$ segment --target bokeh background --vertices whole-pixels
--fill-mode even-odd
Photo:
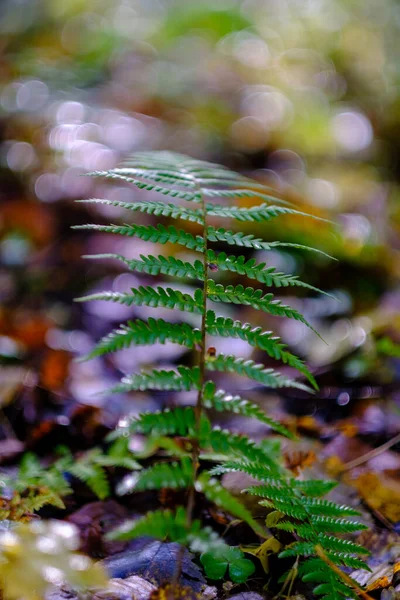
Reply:
[[[337,257],[338,262],[299,253],[269,252],[258,258],[337,295],[339,302],[324,296],[307,297],[286,289],[280,295],[301,311],[323,333],[327,346],[297,322],[274,322],[283,338],[311,364],[323,385],[320,400],[327,400],[327,410],[345,409],[357,397],[396,402],[400,330],[400,187],[400,62],[399,58],[400,10],[397,0],[176,0],[3,0],[0,5],[0,309],[1,401],[5,406],[18,388],[23,418],[12,423],[28,431],[42,413],[56,415],[62,426],[67,398],[92,407],[101,402],[94,394],[115,382],[117,373],[132,372],[140,357],[133,350],[86,364],[72,363],[71,356],[87,351],[100,336],[131,315],[147,316],[148,311],[101,304],[75,305],[72,298],[90,290],[130,288],[138,279],[115,265],[83,262],[80,254],[111,251],[133,256],[162,251],[139,241],[123,241],[69,229],[72,224],[123,218],[121,211],[74,204],[75,198],[96,197],[131,201],[144,193],[128,187],[80,176],[88,171],[109,169],[134,150],[169,149],[221,163],[268,184],[303,209],[333,220],[334,226],[286,217],[252,230],[263,237],[312,244]],[[182,349],[158,347],[152,349],[152,359],[175,361]],[[238,343],[237,354],[248,351]],[[299,410],[310,411],[307,402]]]

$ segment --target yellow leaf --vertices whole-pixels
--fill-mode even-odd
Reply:
[[[244,552],[252,555],[259,559],[262,566],[265,572],[268,573],[269,567],[269,556],[273,554],[277,554],[282,548],[282,544],[275,538],[272,536],[264,542],[264,543],[257,547],[245,547],[241,546],[241,550]]]

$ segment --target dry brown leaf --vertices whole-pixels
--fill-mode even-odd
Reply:
[[[379,474],[372,472],[367,472],[360,475],[355,479],[351,479],[346,476],[347,483],[355,487],[366,504],[375,511],[377,511],[390,521],[394,523],[400,520],[400,481],[384,474]]]

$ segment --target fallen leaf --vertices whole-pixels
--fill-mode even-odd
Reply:
[[[55,350],[51,349],[46,352],[40,367],[40,382],[43,387],[50,390],[58,390],[62,388],[68,375],[69,367],[71,356],[69,353],[62,350]]]
[[[77,526],[80,532],[80,550],[85,553],[93,557],[102,557],[122,552],[128,544],[125,542],[106,540],[105,535],[128,518],[129,514],[126,508],[114,500],[109,500],[89,503],[69,516],[66,520]]]
[[[198,594],[191,588],[187,586],[176,585],[169,583],[160,587],[151,593],[150,600],[200,600],[201,596]]]
[[[144,579],[138,576],[132,576],[125,579],[114,578],[109,581],[106,589],[97,591],[91,596],[91,600],[126,600],[133,597],[136,600],[148,600],[153,592],[156,591],[156,587],[151,583]]]
[[[273,554],[277,554],[280,550],[282,546],[280,542],[274,537],[271,537],[259,546],[254,548],[241,546],[241,550],[254,556],[259,559],[262,566],[265,572],[268,573],[269,569],[269,557]]]
[[[158,586],[167,581],[171,581],[176,570],[178,556],[181,546],[176,543],[166,543],[145,538],[140,538],[133,543],[133,549],[115,555],[102,561],[103,565],[111,577],[124,578],[134,575],[138,575]],[[193,555],[185,548],[182,564],[182,574],[179,581],[183,585],[188,585],[196,591],[200,591],[205,580],[198,566],[192,562]]]
[[[394,523],[400,520],[400,481],[383,474],[379,474],[372,472],[367,472],[360,475],[355,479],[347,480],[351,485],[356,488],[366,504],[375,511],[379,511],[385,518]]]
[[[284,453],[284,457],[285,465],[294,475],[299,475],[302,470],[311,466],[315,463],[316,459],[316,454],[312,451],[308,451],[297,450]]]

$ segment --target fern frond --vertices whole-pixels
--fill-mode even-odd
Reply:
[[[281,481],[275,482],[269,482],[267,478],[262,485],[257,485],[251,486],[242,491],[252,495],[269,498],[274,501],[278,501],[287,502],[288,497],[291,493],[290,487]]]
[[[175,277],[196,279],[201,281],[204,280],[204,266],[202,262],[197,259],[193,264],[188,262],[177,259],[173,257],[166,257],[159,255],[157,258],[151,255],[145,256],[140,254],[140,259],[128,259],[120,254],[108,254],[85,255],[84,258],[95,259],[115,259],[123,262],[130,270],[151,275],[159,275],[161,274]]]
[[[268,416],[258,405],[247,400],[238,395],[233,396],[227,393],[223,390],[217,390],[214,382],[209,381],[204,384],[203,391],[203,404],[205,408],[211,408],[219,412],[229,411],[242,416],[256,419],[260,422],[265,424],[275,431],[289,438],[294,439],[293,434],[278,422]]]
[[[208,472],[212,475],[222,475],[231,472],[242,472],[262,481],[267,485],[277,486],[281,488],[283,485],[281,476],[273,477],[272,476],[271,470],[268,465],[260,462],[252,462],[236,460],[228,460],[223,463],[213,468]],[[248,491],[247,489],[243,489],[243,493]],[[253,486],[256,488],[259,486]]]
[[[195,483],[196,490],[203,493],[209,500],[227,512],[245,522],[257,533],[265,538],[265,531],[253,518],[250,511],[227,490],[215,479],[209,477],[207,473],[202,473]]]
[[[258,250],[271,250],[278,247],[289,247],[301,250],[315,252],[324,256],[330,259],[334,258],[322,251],[309,246],[294,243],[284,242],[267,242],[250,234],[245,234],[242,232],[236,232],[222,228],[217,229],[211,226],[207,227],[207,237],[210,242],[224,242],[228,244],[241,247],[252,248]]]
[[[140,491],[167,488],[174,489],[185,488],[193,484],[193,468],[192,461],[188,458],[183,457],[180,463],[176,462],[169,463],[165,462],[158,463],[147,469],[141,471],[133,476],[129,476],[130,480],[130,484],[124,487],[124,494],[134,491]]]
[[[284,363],[296,369],[308,378],[312,385],[317,388],[316,381],[303,361],[291,353],[286,349],[287,345],[281,342],[280,338],[276,336],[270,331],[265,331],[260,327],[254,327],[247,323],[242,324],[239,320],[233,321],[231,318],[217,317],[214,312],[209,310],[206,315],[206,325],[207,331],[210,335],[237,338],[247,341],[250,345],[265,351],[268,355],[276,360],[280,360]]]
[[[273,369],[267,368],[262,364],[256,363],[252,360],[243,358],[238,358],[233,355],[225,355],[221,353],[215,357],[211,356],[206,356],[206,363],[207,369],[214,371],[231,372],[246,377],[271,388],[294,387],[308,392],[313,391],[308,386],[284,376]]]
[[[325,533],[323,532],[342,533],[349,533],[367,529],[367,526],[359,522],[355,521],[351,521],[344,519],[340,519],[332,517],[322,516],[311,516],[310,521],[314,529],[318,532]]]
[[[201,193],[197,191],[191,192],[182,191],[177,189],[173,189],[158,185],[154,183],[148,183],[140,181],[138,178],[132,177],[121,172],[117,169],[113,170],[107,171],[97,171],[86,174],[89,176],[121,180],[134,184],[137,187],[142,190],[150,191],[164,195],[187,201],[200,202],[201,200]],[[172,179],[171,184],[175,182]]]
[[[194,432],[195,424],[195,417],[193,408],[189,406],[185,407],[176,407],[172,409],[168,408],[162,411],[150,412],[143,413],[138,416],[133,418],[125,423],[124,425],[119,427],[119,434],[124,435],[128,433],[140,433],[146,435],[151,434],[163,436],[166,435],[175,435],[184,436]]]
[[[318,534],[318,542],[325,550],[337,552],[345,554],[347,553],[352,554],[358,554],[371,555],[370,551],[365,548],[359,544],[353,542],[349,540],[336,537],[332,535],[322,534]]]
[[[313,542],[307,542],[295,542],[284,549],[278,556],[284,558],[303,556],[306,557],[315,557],[315,548],[316,544]],[[370,570],[364,561],[349,555],[348,553],[336,552],[326,552],[327,557],[335,564],[340,566],[344,565],[356,569],[363,569]]]
[[[207,442],[216,453],[221,454],[225,454],[229,459],[234,458],[238,458],[242,461],[247,461],[261,463],[267,468],[269,467],[271,475],[277,472],[278,467],[275,461],[258,445],[255,442],[244,435],[233,433],[226,429],[223,429],[217,426],[212,429]]]
[[[79,203],[94,204],[99,204],[118,207],[136,212],[146,213],[152,215],[184,220],[204,225],[204,218],[202,209],[195,210],[175,205],[170,203],[166,204],[162,202],[147,201],[131,203],[120,201],[113,201],[105,199],[98,199],[93,198],[89,199],[78,200]]]
[[[171,324],[162,319],[156,319],[150,318],[146,321],[139,320],[129,321],[126,325],[122,324],[119,329],[113,331],[101,339],[94,349],[87,355],[79,360],[88,360],[98,356],[119,351],[132,345],[151,345],[157,342],[161,343],[170,342],[191,348],[197,344],[201,344],[201,333],[199,329],[194,329],[185,323],[179,324]]]
[[[239,274],[258,281],[268,286],[283,287],[295,286],[305,288],[332,298],[336,298],[334,296],[300,280],[297,275],[290,275],[283,273],[277,271],[275,267],[269,267],[264,263],[257,263],[254,258],[247,259],[243,256],[228,255],[224,252],[215,253],[212,249],[207,249],[207,259],[209,264],[214,264],[220,271],[227,271]]]
[[[75,229],[83,229],[132,237],[137,237],[145,241],[149,241],[155,243],[165,244],[167,243],[178,244],[195,251],[204,252],[204,240],[200,235],[195,236],[183,230],[178,230],[172,225],[166,227],[158,223],[156,227],[149,225],[149,226],[134,224],[115,225],[113,224],[109,225],[88,224],[72,226]]]
[[[243,198],[252,198],[290,206],[289,202],[276,196],[270,195],[265,193],[266,189],[262,184],[257,185],[251,182],[251,186],[254,189],[246,189],[246,187],[250,187],[246,183],[243,187],[238,185],[233,189],[226,190],[222,189],[201,188],[204,195],[212,198],[230,198],[234,199]]]
[[[295,483],[295,487],[298,491],[311,497],[321,497],[327,494],[339,484],[335,481],[323,480],[296,480]]]
[[[331,517],[338,516],[360,516],[360,512],[346,505],[339,505],[333,502],[327,500],[323,500],[315,498],[311,498],[303,497],[302,501],[307,510],[310,515],[331,516]]]
[[[103,468],[90,460],[79,460],[70,465],[68,471],[77,478],[84,482],[94,493],[100,500],[103,500],[109,496],[110,492],[110,486],[105,472]]]
[[[244,208],[233,206],[226,206],[210,204],[206,204],[206,209],[207,215],[221,217],[230,218],[244,222],[265,222],[282,215],[293,215],[311,218],[327,222],[327,220],[308,213],[305,213],[288,207],[265,204]]]
[[[175,184],[184,187],[195,188],[195,182],[189,177],[176,170],[167,168],[161,169],[156,169],[155,167],[149,168],[142,165],[141,167],[133,167],[117,168],[113,170],[116,173],[121,175],[137,177],[141,179],[150,180],[156,183],[165,183],[171,185]]]
[[[159,370],[155,369],[148,371],[142,371],[138,373],[124,377],[119,385],[115,386],[111,391],[118,393],[123,393],[138,390],[143,391],[151,389],[156,390],[163,390],[188,391],[192,389],[199,389],[201,385],[200,380],[200,372],[199,367],[190,367],[178,366],[177,371],[169,370]]]
[[[314,594],[322,596],[324,600],[343,600],[346,598],[351,598],[358,600],[358,595],[355,590],[345,583],[322,559],[316,558],[310,558],[303,563],[299,569],[299,573],[302,579],[305,583],[315,583],[319,584],[314,589]]]
[[[105,301],[109,301],[129,306],[133,305],[140,306],[148,306],[153,308],[157,308],[161,307],[171,309],[175,309],[187,312],[201,314],[203,310],[203,297],[201,289],[196,289],[193,296],[189,294],[170,288],[165,289],[161,287],[154,288],[150,286],[141,286],[138,288],[131,288],[131,293],[114,292],[110,291],[99,292],[75,299],[78,302],[84,302],[96,300]]]
[[[185,512],[182,506],[175,513],[168,509],[149,512],[142,518],[126,522],[120,527],[109,534],[108,538],[112,540],[120,540],[124,541],[134,539],[141,536],[148,536],[163,540],[168,538],[172,541],[183,543],[187,540],[187,521]]]
[[[212,551],[217,553],[222,551],[227,547],[217,534],[208,527],[203,527],[199,520],[193,520],[188,531],[186,513],[183,507],[179,507],[176,512],[167,509],[150,512],[142,518],[126,522],[119,528],[110,533],[107,537],[112,540],[129,540],[143,536],[147,536],[162,540],[168,539],[171,541],[187,545],[194,552],[198,553]]]
[[[221,284],[217,284],[210,278],[207,282],[207,295],[213,301],[247,305],[252,307],[257,310],[261,310],[272,315],[290,318],[294,319],[303,323],[321,338],[317,331],[313,328],[301,313],[289,306],[284,304],[279,300],[275,299],[275,296],[271,293],[264,294],[263,290],[250,287],[245,287],[240,284],[235,286],[229,285],[225,287]]]
[[[120,225],[86,225],[79,228],[133,237],[161,244],[176,244],[207,255],[192,263],[169,257],[140,255],[138,259],[130,259],[118,254],[101,254],[93,258],[116,258],[134,272],[188,278],[203,282],[202,288],[187,294],[170,288],[142,286],[123,293],[101,292],[79,300],[106,300],[123,304],[176,309],[202,315],[201,328],[154,319],[129,321],[103,338],[87,358],[108,354],[129,346],[171,342],[200,351],[200,364],[196,366],[146,370],[126,376],[113,391],[153,390],[198,391],[196,405],[143,414],[123,422],[113,435],[119,445],[112,454],[96,453],[75,461],[72,455],[65,456],[60,464],[63,473],[75,469],[78,476],[104,497],[108,483],[105,468],[116,464],[131,465],[137,472],[129,476],[126,491],[169,488],[187,488],[205,495],[207,499],[248,524],[262,537],[265,532],[245,506],[211,476],[235,471],[253,476],[260,483],[246,490],[272,511],[267,520],[268,526],[295,534],[300,540],[286,547],[281,556],[310,557],[310,568],[302,573],[317,584],[315,591],[327,600],[342,600],[353,592],[340,578],[334,565],[351,566],[363,564],[356,555],[363,553],[357,544],[334,536],[362,529],[360,523],[347,519],[357,513],[353,509],[320,499],[335,485],[324,481],[298,481],[280,464],[279,447],[274,440],[257,443],[243,435],[212,426],[204,410],[227,411],[255,419],[290,437],[287,430],[266,415],[259,406],[236,395],[232,396],[205,380],[205,370],[235,373],[272,388],[293,387],[310,392],[311,388],[255,361],[205,350],[207,335],[242,340],[301,373],[317,388],[313,376],[303,361],[292,353],[279,337],[261,328],[220,316],[207,309],[207,301],[242,304],[273,315],[295,319],[314,330],[301,313],[260,289],[238,285],[225,287],[208,279],[207,269],[237,273],[266,285],[279,287],[296,286],[320,292],[314,287],[253,259],[214,252],[207,248],[207,242],[259,250],[290,248],[325,253],[297,243],[269,242],[250,234],[210,226],[205,220],[212,217],[262,223],[286,215],[318,218],[290,207],[265,186],[217,165],[170,152],[153,153],[140,152],[116,169],[91,174],[133,183],[137,188],[160,193],[166,197],[166,202],[126,202],[90,199],[85,202],[110,205],[145,214],[191,222],[202,227],[203,237],[172,226],[124,224]],[[228,563],[234,570],[245,559],[192,516],[193,495],[187,509],[181,507],[175,512],[167,510],[156,511],[117,530],[112,537],[126,540],[145,535],[179,542],[193,550],[209,553],[205,564],[220,556],[219,575],[223,577]],[[128,433],[140,433],[147,437],[146,449],[136,458],[156,457],[152,466],[142,470],[129,453],[126,441]],[[206,197],[226,199],[254,198],[263,202],[257,206],[245,207],[207,203]],[[207,472],[199,472],[199,461],[219,459],[223,463]],[[201,202],[201,209],[180,207],[168,198]],[[318,572],[313,562],[321,549],[329,559]],[[160,448],[164,459],[157,461],[156,453]],[[246,577],[253,571],[247,566]]]

